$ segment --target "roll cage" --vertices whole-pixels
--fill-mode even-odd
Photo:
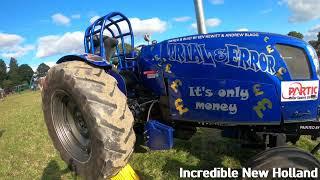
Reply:
[[[91,25],[87,28],[85,33],[84,40],[85,52],[88,53],[98,55],[102,57],[108,63],[112,64],[117,60],[117,68],[120,70],[129,70],[134,69],[136,63],[132,60],[134,56],[134,38],[131,24],[128,18],[121,13],[117,12],[112,12],[98,19]],[[104,40],[106,36],[112,38],[118,42],[115,47],[116,51],[108,57],[106,55],[106,49]],[[99,41],[99,46],[95,46],[94,37]],[[130,46],[130,48],[127,47]]]

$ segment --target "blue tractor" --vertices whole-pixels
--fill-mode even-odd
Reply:
[[[58,60],[57,65],[51,68],[46,77],[42,93],[43,109],[46,123],[55,147],[60,153],[62,158],[77,173],[89,179],[109,178],[116,174],[127,162],[132,153],[135,142],[135,132],[152,120],[156,120],[162,124],[174,128],[176,137],[188,139],[196,132],[196,127],[210,127],[222,129],[225,136],[254,141],[269,149],[253,158],[248,165],[254,168],[268,169],[275,166],[285,168],[298,166],[301,170],[320,167],[319,161],[309,153],[290,147],[277,147],[289,142],[296,142],[301,135],[311,135],[314,139],[320,136],[319,107],[319,61],[314,49],[307,43],[299,39],[277,34],[257,32],[233,32],[211,33],[174,38],[160,42],[153,41],[150,45],[135,47],[132,27],[127,17],[115,11],[98,19],[86,30],[84,39],[85,55],[68,55]],[[313,152],[318,150],[318,145]]]

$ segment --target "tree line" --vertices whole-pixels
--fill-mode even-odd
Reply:
[[[8,67],[4,60],[0,59],[0,88],[10,88],[18,85],[25,84],[30,84],[31,79],[36,72],[37,77],[41,77],[45,76],[50,67],[44,63],[40,64],[35,73],[33,70],[30,66],[26,64],[18,65],[18,63],[16,59],[15,58],[11,58]]]

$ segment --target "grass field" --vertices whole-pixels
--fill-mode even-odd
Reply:
[[[4,101],[0,101],[0,179],[81,179],[68,170],[65,163],[61,160],[58,154],[55,150],[48,135],[42,114],[40,93],[27,91],[23,93],[9,96]],[[139,145],[136,147],[136,151],[130,161],[130,164],[142,179],[178,179],[179,166],[185,169],[211,169],[215,167],[227,167],[238,168],[242,166],[248,158],[256,153],[251,150],[241,148],[234,141],[220,137],[218,131],[204,128],[199,130],[195,136],[189,141],[175,140],[175,145],[174,149],[167,151],[148,151],[146,147]],[[299,147],[309,150],[317,143],[303,136],[297,144]],[[320,158],[319,153],[316,157]]]

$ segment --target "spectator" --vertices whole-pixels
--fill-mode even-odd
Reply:
[[[3,90],[0,86],[0,100],[3,100],[4,98],[4,88]]]

